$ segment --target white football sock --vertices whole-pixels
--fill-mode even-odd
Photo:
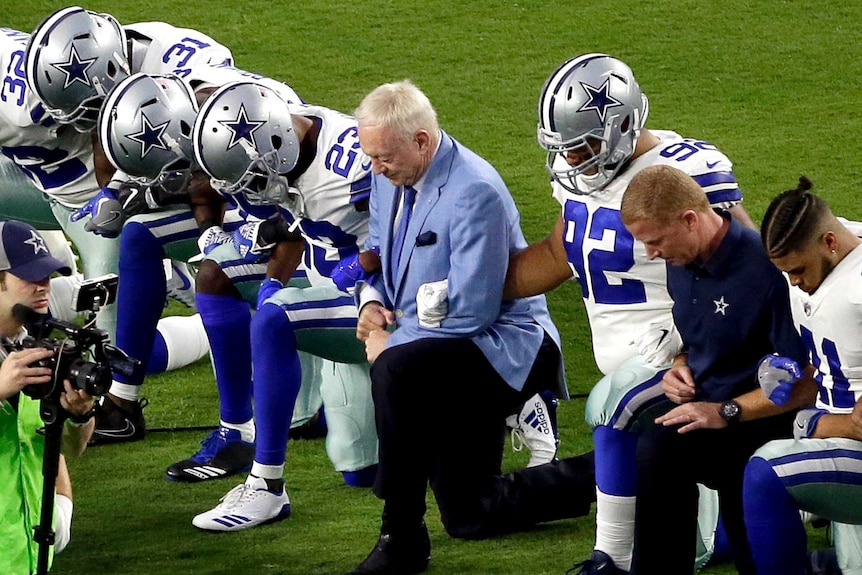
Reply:
[[[595,549],[605,552],[612,558],[617,568],[629,572],[631,565],[633,548],[636,496],[619,496],[604,494],[597,487],[596,536]]]
[[[119,382],[114,380],[109,390],[110,394],[128,401],[137,402],[140,396],[140,385],[132,385]]]
[[[250,474],[257,477],[265,479],[274,480],[282,479],[284,471],[284,464],[278,465],[265,465],[254,460]]]

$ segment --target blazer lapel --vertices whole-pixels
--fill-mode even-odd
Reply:
[[[402,287],[406,270],[416,244],[416,240],[425,222],[434,206],[438,201],[443,190],[448,180],[454,155],[454,148],[452,139],[441,130],[441,141],[440,146],[430,164],[427,173],[422,189],[414,205],[413,213],[406,232],[402,257],[394,279],[395,294],[399,293]],[[391,221],[393,221],[401,198],[396,194]],[[390,230],[390,237],[395,233]]]

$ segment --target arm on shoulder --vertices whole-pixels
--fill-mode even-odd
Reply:
[[[503,294],[503,299],[510,299],[533,296],[550,291],[572,277],[573,273],[569,265],[563,241],[565,222],[560,215],[551,235],[544,239],[510,256]]]

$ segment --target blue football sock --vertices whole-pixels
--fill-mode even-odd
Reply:
[[[117,297],[118,312],[116,345],[130,356],[141,361],[141,367],[133,377],[126,377],[115,373],[117,381],[133,385],[140,385],[143,381],[153,347],[158,322],[164,307],[166,295],[166,283],[163,266],[164,248],[143,223],[131,222],[124,227],[120,241],[119,274],[120,278]]]
[[[342,472],[343,479],[348,486],[365,488],[374,486],[374,484],[377,472],[377,464],[372,465],[362,469],[354,471],[346,471]]]
[[[250,304],[233,296],[196,293],[195,300],[209,341],[219,394],[221,420],[231,423],[244,423],[252,418],[251,344],[250,327],[251,321]]]
[[[266,465],[279,465],[284,463],[291,418],[301,383],[301,370],[295,335],[290,321],[280,306],[269,303],[263,305],[253,318],[251,324],[251,345],[254,376],[253,387],[255,400],[256,440],[255,462]]]
[[[168,360],[168,352],[167,345],[161,333],[158,330],[156,333],[153,347],[147,367],[146,374],[155,374],[164,372],[167,368]]]
[[[762,458],[754,457],[748,463],[745,470],[743,495],[745,524],[758,575],[806,575],[808,562],[806,533],[795,501],[786,489],[770,464]]]
[[[609,426],[597,426],[593,432],[595,451],[595,463],[596,485],[602,493],[618,496],[635,496],[637,484],[636,479],[636,460],[637,434],[615,429]]]
[[[732,551],[726,529],[724,525],[722,514],[719,514],[715,535],[713,552],[710,564],[724,562],[732,560]]]

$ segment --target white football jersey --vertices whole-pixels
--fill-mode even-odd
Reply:
[[[644,246],[627,231],[620,218],[620,209],[623,195],[630,181],[640,170],[653,165],[670,165],[692,176],[703,188],[713,206],[727,208],[741,201],[742,196],[733,173],[731,161],[714,146],[706,142],[685,138],[672,131],[650,131],[660,139],[660,143],[633,161],[611,181],[604,190],[588,195],[580,195],[568,191],[556,182],[552,184],[554,197],[561,204],[565,227],[563,240],[570,266],[581,287],[591,328],[594,354],[597,365],[602,373],[609,374],[639,352],[633,341],[648,330],[652,323],[668,325],[673,321],[671,311],[673,303],[667,291],[665,263],[662,259],[648,260]],[[557,162],[566,161],[559,155]]]
[[[42,105],[26,84],[24,68],[24,53],[30,34],[6,28],[0,28],[0,124],[0,150],[4,156],[13,162],[39,189],[71,205],[81,205],[98,191],[93,162],[92,135],[80,133],[70,127],[61,128],[45,111]],[[7,188],[1,193],[15,193],[15,189]]]
[[[146,22],[124,26],[129,42],[129,56],[131,73],[141,72],[154,74],[173,73],[185,78],[193,66],[227,64],[234,64],[230,50],[205,34],[195,30],[184,28],[178,28],[164,22]]]
[[[195,91],[204,88],[218,88],[231,82],[246,81],[253,81],[263,85],[277,93],[281,98],[291,104],[302,104],[303,102],[293,89],[288,85],[268,77],[252,72],[240,69],[228,64],[192,66],[185,77],[186,80]]]
[[[819,391],[816,404],[818,408],[835,413],[850,413],[855,403],[862,395],[862,314],[862,246],[858,246],[839,263],[826,278],[814,294],[810,295],[795,287],[790,287],[792,313],[794,321],[811,355],[812,364],[818,369]]]
[[[368,211],[359,211],[351,201],[355,194],[371,189],[371,160],[360,150],[356,119],[325,107],[304,105],[290,107],[291,114],[310,118],[321,123],[317,144],[317,152],[310,166],[292,184],[299,193],[290,195],[291,200],[281,205],[290,217],[298,220],[298,226],[307,242],[304,262],[309,271],[308,277],[312,284],[331,283],[330,274],[340,259],[357,252],[368,236]]]
[[[46,114],[42,105],[26,86],[24,70],[24,52],[29,34],[4,28],[0,32],[0,74],[2,78],[2,91],[0,95],[0,151],[17,165],[37,187],[66,206],[74,208],[81,207],[100,190],[95,175],[93,152],[93,134],[82,134],[69,126],[60,126]],[[150,22],[125,26],[129,41],[131,72],[188,74],[193,65],[232,63],[232,56],[229,50],[206,35],[191,29],[178,28],[165,23]]]

